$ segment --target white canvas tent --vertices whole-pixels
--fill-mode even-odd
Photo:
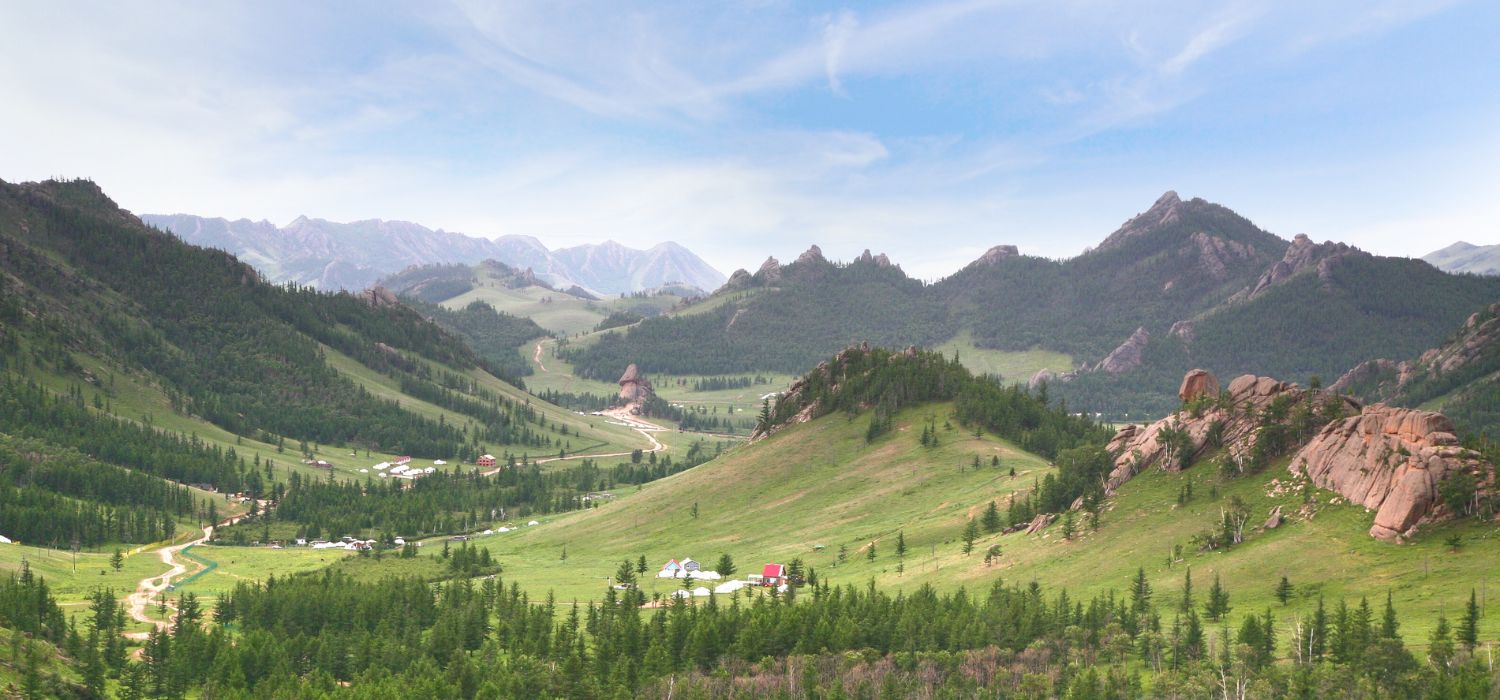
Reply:
[[[714,588],[715,594],[728,594],[742,589],[748,586],[747,582],[740,580],[730,580],[719,585]]]
[[[706,587],[697,587],[692,590],[692,595],[696,597],[706,597],[712,595],[712,591]]]

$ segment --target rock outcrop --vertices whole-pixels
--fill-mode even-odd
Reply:
[[[1410,535],[1418,524],[1441,514],[1438,483],[1459,470],[1473,473],[1483,485],[1489,470],[1482,469],[1479,454],[1458,446],[1451,420],[1435,412],[1376,405],[1367,406],[1360,415],[1329,423],[1292,458],[1291,470],[1305,474],[1318,486],[1332,490],[1377,513],[1369,534],[1384,540]]]
[[[801,254],[794,262],[806,264],[809,263],[822,262],[826,261],[820,247],[816,245],[811,245],[809,249]]]
[[[1206,272],[1209,277],[1216,280],[1226,280],[1229,276],[1230,266],[1239,260],[1245,260],[1253,258],[1256,252],[1254,248],[1242,243],[1199,231],[1191,235],[1189,239],[1190,245],[1196,248],[1199,267]]]
[[[893,266],[888,256],[884,253],[876,255],[872,255],[870,249],[865,249],[862,254],[855,260],[858,262],[872,264],[881,268],[889,268]]]
[[[1005,260],[1020,256],[1017,246],[1013,245],[996,245],[989,249],[980,257],[976,260],[974,264],[988,265],[995,265]]]
[[[653,387],[650,383],[639,371],[636,365],[632,363],[627,368],[619,380],[620,389],[618,397],[621,404],[629,409],[631,413],[639,415],[649,401],[655,396]]]
[[[1129,338],[1109,354],[1092,369],[1096,371],[1101,371],[1109,373],[1123,373],[1139,367],[1143,361],[1144,350],[1149,340],[1150,336],[1144,327],[1140,327]]]
[[[1430,397],[1423,395],[1414,400],[1406,394],[1416,385],[1432,382],[1462,371],[1477,379],[1486,376],[1493,378],[1500,365],[1500,306],[1497,302],[1481,312],[1470,315],[1454,337],[1441,346],[1427,350],[1414,360],[1398,361],[1387,359],[1370,360],[1355,366],[1338,379],[1331,387],[1337,390],[1351,392],[1372,401],[1390,401],[1394,403],[1418,403]]]
[[[1418,524],[1447,515],[1437,484],[1460,470],[1474,475],[1482,492],[1494,489],[1493,478],[1477,453],[1458,446],[1451,420],[1439,413],[1374,404],[1362,407],[1356,400],[1327,390],[1309,389],[1267,377],[1244,375],[1234,379],[1215,401],[1192,412],[1183,410],[1146,426],[1128,425],[1118,431],[1107,447],[1115,457],[1114,468],[1105,480],[1106,493],[1111,493],[1133,476],[1152,467],[1174,472],[1222,446],[1225,459],[1242,465],[1249,462],[1261,437],[1267,408],[1274,403],[1289,407],[1305,402],[1315,415],[1329,421],[1302,444],[1286,446],[1294,451],[1289,468],[1295,475],[1305,475],[1317,486],[1335,491],[1350,501],[1377,512],[1369,534],[1385,540],[1410,535]],[[1180,394],[1196,397],[1218,385],[1207,371],[1195,370],[1185,375]],[[1275,513],[1265,524],[1268,529],[1281,524]],[[1181,440],[1167,440],[1168,433],[1183,435]],[[1290,426],[1291,409],[1281,423]]]
[[[1185,403],[1206,395],[1212,397],[1217,396],[1220,390],[1220,386],[1216,377],[1209,371],[1202,369],[1192,369],[1185,375],[1178,392],[1179,399]]]
[[[359,294],[361,299],[371,306],[378,308],[392,307],[399,305],[399,301],[394,293],[383,287],[378,286],[365,290]]]
[[[1253,298],[1278,285],[1306,271],[1316,269],[1319,278],[1326,281],[1331,277],[1333,269],[1347,256],[1362,252],[1344,243],[1325,242],[1321,244],[1314,243],[1306,234],[1297,234],[1280,261],[1264,272],[1253,287],[1236,295],[1232,300]]]
[[[780,281],[782,277],[783,268],[775,257],[768,257],[759,268],[755,276],[760,279],[763,283],[774,283]]]

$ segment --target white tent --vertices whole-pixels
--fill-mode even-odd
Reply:
[[[712,595],[712,591],[706,587],[697,587],[692,590],[692,595],[696,597],[706,597]]]
[[[722,575],[715,571],[709,570],[699,570],[688,572],[689,576],[696,579],[711,580],[722,580]]]
[[[10,538],[6,537],[7,536],[0,535],[0,544],[11,544],[14,542]]]
[[[501,533],[505,533],[511,531],[511,528],[503,526],[499,528],[498,527],[497,532]]]
[[[679,589],[673,591],[670,595],[674,598],[684,598],[689,597],[693,594],[688,591]]]
[[[443,460],[434,460],[433,464],[436,465],[446,465],[446,462]]]
[[[532,520],[527,523],[527,526],[536,526],[540,524],[538,520]]]
[[[715,587],[714,590],[715,593],[723,594],[732,593],[744,588],[748,585],[745,581],[739,580],[730,580]]]

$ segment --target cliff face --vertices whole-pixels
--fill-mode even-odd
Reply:
[[[1190,407],[1149,425],[1123,427],[1108,445],[1116,460],[1105,486],[1110,493],[1138,473],[1153,467],[1176,472],[1221,447],[1230,462],[1245,466],[1268,453],[1293,454],[1289,468],[1295,474],[1306,474],[1317,486],[1329,489],[1376,512],[1370,534],[1383,540],[1412,535],[1419,524],[1449,515],[1441,500],[1439,482],[1459,472],[1471,474],[1482,491],[1494,488],[1493,479],[1478,454],[1458,446],[1451,420],[1439,413],[1374,404],[1365,407],[1347,396],[1247,374],[1237,378],[1221,393],[1212,374],[1196,369],[1184,378],[1180,395]],[[1314,434],[1300,433],[1321,425]]]

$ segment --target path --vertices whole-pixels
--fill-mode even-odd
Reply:
[[[169,626],[170,622],[151,619],[146,613],[146,607],[153,604],[154,599],[171,585],[173,579],[186,573],[188,567],[177,560],[176,555],[183,550],[195,545],[202,544],[211,538],[215,526],[204,526],[202,538],[181,544],[164,547],[157,552],[163,564],[170,568],[162,574],[141,579],[136,590],[127,597],[127,612],[132,619],[163,629]],[[125,636],[132,639],[144,640],[150,635],[145,632],[129,632]],[[223,525],[233,524],[238,518],[224,521]],[[166,607],[175,610],[169,602]]]
[[[654,433],[670,431],[670,429],[644,420],[630,414],[627,408],[611,408],[594,414],[613,419],[641,433],[652,445],[651,449],[642,450],[643,453],[654,453],[664,451],[668,447],[655,438]],[[563,460],[591,459],[632,456],[634,451],[623,452],[588,454],[577,454],[564,457],[552,457],[531,460],[533,464],[541,464]],[[498,473],[503,467],[496,468],[482,473],[486,476]]]
[[[541,370],[543,373],[550,373],[542,361],[542,356],[543,342],[539,341],[536,345],[534,351],[533,360]]]

